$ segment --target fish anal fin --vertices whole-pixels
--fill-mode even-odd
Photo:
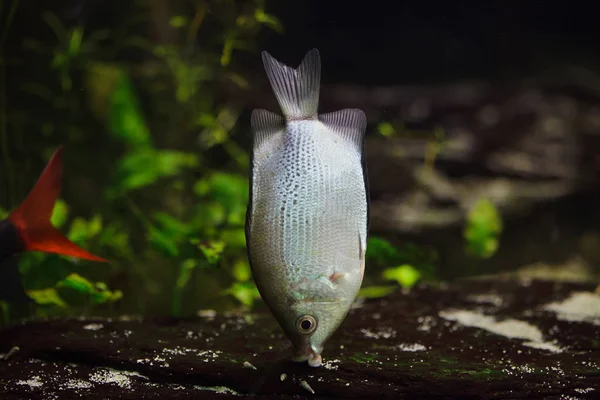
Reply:
[[[353,145],[357,150],[362,151],[367,122],[366,120],[366,116],[362,110],[358,109],[345,109],[338,111],[319,115],[319,120],[330,130],[337,135]]]
[[[108,260],[94,255],[72,242],[58,230],[49,224],[39,228],[25,231],[22,237],[27,244],[26,247],[28,251],[37,251],[56,254],[94,261],[103,262],[107,262]]]

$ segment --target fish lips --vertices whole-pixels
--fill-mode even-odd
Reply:
[[[301,349],[297,349],[292,359],[296,362],[302,362],[307,361],[310,366],[315,367],[319,367],[322,363],[322,358],[321,354],[322,348],[320,349],[314,348],[316,347],[309,344]]]
[[[292,360],[296,362],[303,362],[307,361],[309,365],[313,367],[317,367],[321,365],[322,361],[321,353],[323,349],[324,342],[319,344],[311,343],[312,335],[300,336],[302,337],[295,336],[295,342],[293,342],[294,348],[294,352]]]

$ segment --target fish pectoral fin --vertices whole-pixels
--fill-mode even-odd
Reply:
[[[366,259],[366,242],[363,246],[363,241],[361,236],[359,232],[358,238],[359,242],[359,251],[360,267],[360,271],[361,279],[364,278],[364,274]]]
[[[366,116],[362,110],[356,109],[346,109],[330,113],[319,115],[319,119],[327,128],[347,142],[353,145],[358,151],[362,152],[364,139],[366,128]]]
[[[346,274],[344,273],[339,272],[335,272],[329,276],[330,281],[334,283],[337,283],[344,278]]]
[[[257,109],[252,111],[251,120],[251,126],[254,136],[254,154],[260,156],[261,149],[265,150],[263,144],[268,143],[274,138],[284,133],[285,131],[285,126],[284,119],[278,114],[262,109]]]

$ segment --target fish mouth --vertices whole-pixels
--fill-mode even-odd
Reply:
[[[292,359],[296,362],[303,362],[307,361],[310,367],[319,367],[322,363],[322,357],[320,353],[315,351],[312,346],[307,345],[304,349],[298,350],[295,353]]]

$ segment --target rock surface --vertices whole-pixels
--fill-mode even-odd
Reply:
[[[286,361],[289,349],[272,317],[262,310],[246,317],[203,312],[197,317],[188,319],[123,317],[112,319],[88,318],[26,321],[0,330],[0,352],[8,353],[14,345],[21,349],[0,363],[0,399],[71,399],[236,398],[254,395],[262,399],[311,398],[503,399],[510,398],[579,399],[600,398],[600,294],[596,293],[594,284],[496,280],[465,281],[441,286],[423,285],[408,292],[397,291],[385,298],[358,302],[341,328],[328,344],[324,352],[325,366],[316,369]]]

